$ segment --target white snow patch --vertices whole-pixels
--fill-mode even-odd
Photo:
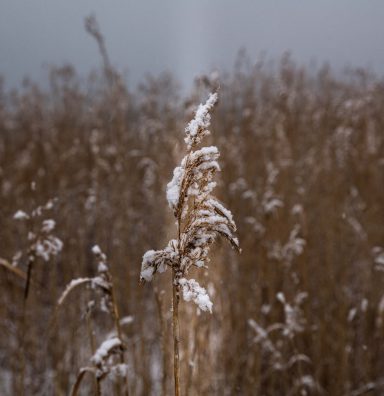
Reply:
[[[21,220],[28,219],[29,217],[29,215],[25,212],[21,210],[19,210],[14,214],[13,218],[16,220]]]
[[[98,366],[102,365],[106,358],[111,354],[113,350],[121,346],[122,344],[121,340],[117,337],[112,338],[104,341],[100,346],[92,357],[91,359],[92,363],[93,363]]]
[[[182,289],[183,297],[185,301],[193,301],[200,309],[204,311],[208,311],[212,314],[212,308],[213,304],[210,299],[207,293],[205,288],[201,287],[193,278],[189,280],[185,278],[180,278],[179,283]]]

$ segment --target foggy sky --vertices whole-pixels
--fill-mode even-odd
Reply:
[[[384,0],[135,0],[0,0],[0,74],[4,76],[9,85],[16,85],[26,75],[41,82],[46,75],[46,65],[71,63],[83,74],[100,66],[100,58],[95,43],[84,31],[83,18],[94,12],[104,35],[112,62],[121,69],[128,70],[128,82],[136,83],[148,72],[155,74],[165,70],[172,71],[184,85],[188,85],[198,73],[208,72],[216,67],[230,69],[240,48],[245,48],[253,61],[264,51],[271,58],[277,58],[285,51],[291,51],[295,60],[305,63],[316,60],[318,64],[328,60],[336,69],[345,66],[367,66],[380,74],[384,74]]]

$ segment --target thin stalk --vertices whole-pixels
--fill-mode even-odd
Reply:
[[[86,312],[86,318],[87,328],[90,344],[92,355],[94,355],[96,350],[95,343],[94,334],[92,326],[91,317],[91,311]],[[100,379],[95,374],[94,378],[95,384],[95,390],[96,396],[101,396],[101,386]],[[77,394],[78,389],[80,385],[82,379],[86,371],[82,372],[81,371],[75,384],[73,390],[74,394]]]
[[[120,322],[120,316],[115,296],[114,289],[113,278],[110,272],[109,274],[111,286],[111,300],[113,308],[113,312],[114,322],[115,327],[118,337],[121,341],[122,343],[122,332]],[[128,372],[125,376],[125,389],[124,396],[129,396],[129,389]],[[121,364],[125,364],[124,350],[120,354],[120,362]]]
[[[27,275],[24,292],[24,300],[27,300],[29,292],[30,284],[32,276],[32,272],[34,260],[35,260],[34,255],[35,254],[31,253],[29,255],[27,270]]]
[[[96,381],[96,372],[94,368],[90,367],[86,367],[86,368],[81,369],[78,375],[75,383],[71,391],[70,396],[77,396],[80,388],[81,383],[86,373],[92,373]],[[100,396],[99,390],[97,387],[96,392],[96,396]]]
[[[29,254],[26,281],[24,292],[23,307],[22,315],[21,332],[20,365],[20,390],[24,396],[25,394],[25,378],[26,362],[27,344],[26,340],[27,332],[27,307],[29,291],[32,273],[32,269],[35,257],[32,251]]]
[[[27,312],[27,299],[24,297],[23,304],[20,334],[20,340],[19,357],[20,364],[19,381],[19,387],[18,391],[20,395],[26,395],[25,382],[26,360],[25,355],[26,357],[26,336],[27,320],[26,316]]]
[[[167,351],[165,334],[166,332],[166,326],[162,312],[163,311],[162,307],[162,303],[161,292],[160,293],[156,287],[154,289],[154,293],[156,301],[159,318],[160,324],[160,332],[161,346],[163,363],[162,382],[162,396],[167,396],[167,380],[168,376],[167,367],[167,355],[166,351]]]
[[[178,272],[180,268],[181,258],[179,260],[177,267],[173,266],[172,269],[172,287],[173,293],[172,306],[173,328],[174,350],[174,376],[175,396],[180,396],[180,359],[179,355],[180,343],[179,311],[178,306],[179,308],[180,287],[178,281]],[[178,223],[178,246],[180,250],[181,236],[181,218],[182,208],[177,217]]]
[[[175,392],[175,396],[180,396],[180,370],[179,347],[180,340],[179,321],[178,309],[179,301],[179,287],[177,283],[176,273],[176,269],[172,268],[173,295],[173,307],[172,311],[173,315],[173,329],[174,351],[174,378]]]

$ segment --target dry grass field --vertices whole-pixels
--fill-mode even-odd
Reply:
[[[240,55],[233,71],[219,78],[215,74],[198,78],[191,93],[183,95],[170,74],[147,78],[137,89],[128,86],[103,54],[103,69],[82,80],[71,66],[52,69],[46,89],[27,80],[19,90],[8,92],[0,85],[0,395],[69,395],[82,368],[88,367],[76,392],[80,395],[173,395],[172,278],[171,270],[147,284],[139,284],[143,253],[151,249],[161,249],[176,236],[172,211],[167,204],[165,190],[174,169],[184,155],[184,130],[200,103],[205,103],[209,93],[218,91],[219,99],[213,114],[207,145],[215,144],[220,150],[217,196],[233,214],[242,251],[240,255],[219,237],[210,254],[209,269],[191,269],[191,275],[202,282],[213,302],[212,313],[200,311],[192,302],[179,301],[181,395],[383,395],[384,391],[384,81],[364,70],[350,70],[336,76],[328,66],[313,70],[300,67],[287,55],[272,66],[267,62],[251,63],[245,55]],[[122,343],[115,354],[105,357],[106,364],[121,363],[96,381],[91,368],[101,362],[94,358],[100,345],[120,332]],[[98,279],[74,287],[58,308],[58,301],[70,280],[80,278]],[[127,389],[118,369],[126,374]]]

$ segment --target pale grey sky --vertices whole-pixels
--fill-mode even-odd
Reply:
[[[319,63],[328,61],[337,68],[347,65],[356,66],[368,66],[380,74],[384,74],[384,0],[135,0],[0,0],[0,74],[5,77],[8,85],[17,84],[26,75],[41,81],[45,75],[43,65],[52,64],[61,65],[66,62],[72,63],[83,74],[101,64],[96,45],[85,32],[83,26],[83,18],[91,13],[96,15],[107,43],[111,59],[120,69],[128,69],[129,82],[136,83],[147,71],[156,74],[165,70],[173,71],[181,82],[188,85],[197,74],[210,71],[214,67],[231,69],[239,48],[245,48],[254,61],[264,50],[270,58],[277,58],[288,49],[297,61],[306,63],[315,60]]]

